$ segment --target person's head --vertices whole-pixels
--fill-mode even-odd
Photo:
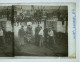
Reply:
[[[39,27],[40,27],[39,23],[38,26]]]
[[[41,29],[42,29],[41,25],[40,28]]]
[[[22,30],[24,26],[21,26],[21,28]]]
[[[50,26],[49,29],[50,32],[52,30]]]
[[[4,29],[4,27],[1,28]]]
[[[28,25],[29,27],[31,26],[29,25]]]
[[[30,25],[27,25],[27,28],[30,28]]]

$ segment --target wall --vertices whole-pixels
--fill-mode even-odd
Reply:
[[[66,28],[66,21],[64,21],[64,25],[62,25],[62,21],[57,21],[57,32],[60,32],[65,33],[66,31],[65,32]]]
[[[12,28],[11,21],[7,21],[6,24],[6,31],[8,31],[12,32]]]

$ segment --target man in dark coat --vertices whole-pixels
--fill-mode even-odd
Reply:
[[[18,34],[20,45],[24,45],[24,36],[25,32],[23,28],[23,26],[21,26],[21,30],[20,28]]]
[[[35,42],[37,46],[39,46],[39,42],[40,38],[39,36],[40,26],[38,25],[35,29]]]
[[[46,47],[48,47],[48,30],[47,26],[44,30],[44,39],[45,41],[44,42]]]

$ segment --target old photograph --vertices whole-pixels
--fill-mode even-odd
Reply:
[[[13,40],[14,35],[13,30],[13,19],[12,21],[13,17],[12,10],[13,12],[12,7],[13,6],[0,6],[0,57],[9,57],[13,56],[13,51],[14,53],[13,49],[13,45],[14,39]]]
[[[39,5],[16,5],[12,7],[14,9],[13,13],[14,11],[14,55],[17,56],[43,56],[43,57],[45,56],[48,57],[46,56],[50,57],[48,56],[53,57],[53,56],[56,57],[54,56],[61,57],[68,57],[68,6],[53,6],[41,5],[43,6]]]

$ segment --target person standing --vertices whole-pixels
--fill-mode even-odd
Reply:
[[[42,27],[40,27],[40,33],[39,31],[40,40],[39,45],[42,46],[43,46],[43,41],[44,33]]]
[[[45,42],[44,43],[47,48],[48,46],[48,30],[47,26],[44,30],[44,40]]]
[[[32,40],[32,33],[33,35],[32,30],[32,26],[30,25],[28,25],[26,31],[25,36],[27,43],[29,43],[30,44]]]
[[[24,45],[24,36],[25,32],[23,28],[23,26],[20,27],[22,28],[20,28],[18,33],[20,44],[20,45]]]
[[[54,36],[53,38],[54,34],[54,33],[52,29],[50,27],[48,32],[49,38],[49,48],[52,48],[54,44],[53,45],[54,42],[54,38],[53,40]]]
[[[4,27],[2,28],[3,32],[3,41],[5,45],[6,37],[6,32]]]
[[[0,47],[4,46],[3,45],[3,31],[1,27],[0,28]]]
[[[39,24],[35,29],[35,43],[38,47],[39,46],[39,42],[40,38],[39,36],[40,26]]]

